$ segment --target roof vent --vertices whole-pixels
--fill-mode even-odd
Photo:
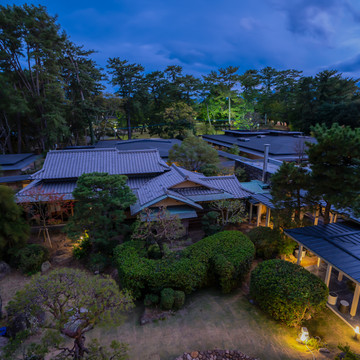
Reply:
[[[239,138],[236,140],[244,142],[248,142],[251,140],[248,138]]]
[[[266,136],[264,135],[257,135],[257,138],[264,138]]]

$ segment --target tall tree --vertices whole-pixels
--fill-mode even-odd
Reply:
[[[127,121],[128,135],[128,139],[131,139],[131,116],[134,109],[134,97],[136,93],[142,88],[143,84],[143,74],[144,68],[139,64],[132,64],[125,60],[121,60],[117,57],[108,59],[108,63],[107,67],[111,76],[111,85],[118,87],[116,94],[121,97],[124,101],[124,108],[126,116]]]
[[[127,176],[117,175],[109,175],[106,173],[90,173],[81,175],[78,179],[76,187],[73,194],[76,201],[74,211],[74,215],[70,220],[66,229],[70,238],[77,240],[86,233],[92,245],[92,249],[93,253],[102,253],[111,256],[114,246],[116,246],[119,240],[117,237],[126,231],[128,227],[124,224],[125,216],[125,212],[129,206],[135,203],[136,199],[130,188],[126,184]]]
[[[45,7],[25,4],[21,6],[0,6],[0,47],[1,57],[0,66],[2,71],[13,72],[14,76],[12,86],[18,90],[31,106],[31,113],[27,114],[26,120],[33,125],[29,127],[29,135],[34,137],[39,143],[40,147],[44,150],[61,140],[67,134],[63,110],[64,96],[61,88],[60,69],[60,61],[66,38],[65,34],[61,33],[55,17],[50,16],[47,12]],[[18,131],[23,132],[21,123]]]
[[[311,178],[308,170],[302,166],[298,166],[293,163],[289,163],[283,162],[281,166],[276,173],[272,175],[271,180],[272,185],[271,190],[272,200],[275,206],[275,216],[277,225],[281,227],[289,227],[293,225],[298,226],[302,226],[302,218],[301,213],[304,206],[310,205],[310,201],[306,191],[309,186],[309,183]]]
[[[219,162],[219,157],[217,151],[208,144],[203,140],[194,136],[189,136],[180,144],[182,145],[175,144],[169,152],[169,161],[174,162],[188,170],[193,171],[198,171],[203,172],[207,168],[212,167],[216,169]]]
[[[360,189],[360,128],[352,129],[349,127],[343,127],[335,123],[329,128],[324,125],[316,125],[312,130],[318,143],[308,143],[308,153],[311,170],[312,186],[311,191],[317,196],[322,197],[326,204],[324,215],[324,222],[329,224],[329,214],[332,209],[350,208],[358,204]]]
[[[0,185],[0,258],[3,258],[11,248],[20,248],[25,245],[30,233],[30,228],[23,217],[23,213],[22,208],[15,203],[13,191],[9,187]]]

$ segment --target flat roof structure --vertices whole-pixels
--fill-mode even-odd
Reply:
[[[318,268],[321,260],[327,262],[327,268],[325,278],[325,284],[329,287],[333,267],[339,271],[339,277],[342,282],[343,275],[355,282],[356,286],[351,304],[350,315],[352,318],[356,315],[358,308],[360,293],[360,226],[352,225],[341,223],[334,223],[330,224],[313,226],[284,230],[285,234],[290,237],[299,244],[298,258],[297,262],[300,266],[304,247],[313,253],[318,257]],[[340,314],[340,316],[346,321]]]
[[[334,223],[332,224],[312,226],[284,230],[285,234],[289,236],[297,242],[301,244],[306,248],[347,275],[355,281],[360,283],[360,226],[350,225],[339,223]]]
[[[303,136],[298,132],[289,132],[269,130],[270,131],[250,132],[232,130],[230,131],[225,131],[225,135],[204,135],[202,136],[204,140],[214,145],[227,147],[229,148],[234,145],[238,146],[239,151],[251,157],[255,157],[262,158],[264,155],[264,148],[265,144],[270,144],[269,155],[273,159],[285,161],[293,161],[298,160],[300,149],[306,150],[305,142],[309,142],[313,143],[316,141],[313,137]],[[306,155],[302,157],[306,159]]]

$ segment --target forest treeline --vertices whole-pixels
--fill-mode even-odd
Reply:
[[[237,128],[248,129],[268,121],[285,122],[294,130],[300,130],[309,133],[311,126],[321,122],[329,126],[335,122],[355,128],[360,126],[359,79],[345,77],[335,70],[325,70],[313,76],[304,76],[301,71],[291,69],[279,71],[269,66],[259,70],[251,69],[240,74],[238,65],[219,69],[201,77],[185,74],[181,66],[173,65],[163,70],[147,71],[141,64],[131,63],[118,57],[109,58],[105,69],[98,66],[92,57],[94,50],[87,50],[80,44],[75,44],[57,22],[57,18],[49,14],[44,6],[26,5],[20,6],[12,5],[0,6],[0,153],[13,153],[37,150],[44,151],[66,145],[80,145],[88,135],[92,143],[104,135],[117,135],[124,127],[131,139],[131,129],[138,127],[146,128],[151,135],[170,137],[183,137],[186,131],[194,129],[195,122],[201,120],[210,127],[214,120],[226,120]],[[105,92],[105,84],[114,89],[114,93]]]

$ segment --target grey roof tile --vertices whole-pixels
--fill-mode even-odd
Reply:
[[[33,179],[57,179],[76,178],[84,173],[99,172],[105,172],[110,174],[139,175],[161,173],[169,169],[169,166],[161,159],[157,150],[143,150],[121,151],[114,149],[104,149],[60,150],[50,151],[47,156],[44,164],[43,169],[33,175]]]

